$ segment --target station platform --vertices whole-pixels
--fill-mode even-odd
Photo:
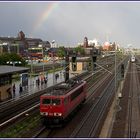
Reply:
[[[52,86],[56,84],[64,81],[64,71],[57,71],[59,72],[55,72],[53,76],[53,73],[49,73],[47,76],[48,79],[46,84],[44,81],[42,85],[40,81],[40,83],[39,86],[36,82],[36,81],[39,77],[40,76],[33,77],[29,77],[28,80],[28,86],[24,87],[22,87],[22,92],[20,92],[20,86],[21,82],[20,80],[12,83],[12,87],[15,83],[15,92],[14,94],[12,90],[12,99],[7,100],[0,103],[0,105],[5,104],[7,102],[14,101],[19,99],[25,96],[32,95],[30,94],[35,94],[35,93],[40,91],[48,87]],[[59,74],[59,76],[56,81],[55,76],[55,74]],[[69,74],[70,78],[74,77],[76,75],[70,74],[70,76]],[[53,79],[54,76],[54,81]]]
[[[47,77],[48,79],[46,84],[44,81],[42,85],[40,81],[40,84],[38,84],[40,85],[36,84],[36,80],[38,79],[38,76],[34,77],[28,79],[28,86],[24,87],[23,86],[23,90],[20,94],[19,90],[20,91],[19,87],[20,83],[20,81],[15,82],[15,88],[16,86],[15,94],[12,94],[13,99],[14,98],[18,98],[18,97],[23,95],[28,94],[28,95],[33,94],[37,92],[46,88],[47,87],[49,87],[56,84],[61,82],[64,81],[64,77],[63,72],[62,70],[60,74],[60,71],[56,72],[54,74],[54,82],[53,79],[53,73],[49,73]],[[59,74],[59,76],[56,81],[55,76],[55,74]],[[70,78],[74,76],[70,74]]]

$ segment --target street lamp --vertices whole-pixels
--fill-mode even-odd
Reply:
[[[8,61],[5,63],[15,66],[17,64],[21,64],[21,61]]]
[[[52,53],[52,56],[51,56],[53,60],[53,86],[55,81],[55,76],[54,63],[54,50]],[[55,48],[53,46],[55,42],[55,40],[52,41],[52,46],[50,47]]]
[[[115,94],[116,92],[116,83],[117,85],[116,79],[117,81],[116,76],[116,71],[117,73],[116,66],[116,44],[114,42],[115,48]]]
[[[118,79],[117,78],[117,62],[116,61],[117,57],[117,53],[116,55],[117,51],[117,47],[116,43],[114,43],[115,49],[115,92],[116,100],[116,104],[117,110],[120,110],[119,100],[120,102],[119,98],[121,97],[121,94],[117,92]]]
[[[42,50],[42,64],[43,68],[42,66],[43,70],[43,77],[44,75],[44,52],[43,45],[41,44],[39,44],[39,46]]]

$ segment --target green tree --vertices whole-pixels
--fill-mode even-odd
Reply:
[[[83,47],[79,46],[78,46],[74,48],[74,52],[76,52],[78,54],[84,55],[85,53],[85,51]]]
[[[65,47],[64,46],[60,46],[58,49],[57,56],[58,54],[58,57],[64,58],[65,54]]]
[[[21,66],[19,65],[23,66],[27,65],[26,64],[25,60],[19,55],[15,53],[4,53],[0,55],[0,65],[6,65],[8,61],[11,62],[9,61],[13,62],[19,62],[20,60],[21,64],[19,64],[17,63],[16,66]]]

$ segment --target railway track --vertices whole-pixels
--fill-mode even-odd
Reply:
[[[139,124],[140,123],[139,119],[140,117],[139,112],[140,114],[139,110],[140,112],[139,101],[139,95],[140,97],[139,92],[140,90],[139,85],[138,72],[136,68],[136,64],[132,63],[131,66],[131,72],[130,76],[131,78],[130,87],[129,94],[128,109],[128,133],[127,137],[130,138],[136,138],[138,135],[138,137],[140,136],[139,133],[140,127],[136,124]]]
[[[103,103],[102,101],[101,97],[102,99],[102,95],[99,94],[103,91],[100,91],[104,88],[100,86],[102,85],[100,82],[98,86],[97,87],[97,82],[95,86],[94,84],[94,88],[95,89],[91,89],[93,88],[93,86],[92,86],[87,89],[92,90],[87,93],[90,95],[88,96],[84,106],[82,109],[83,111],[80,112],[91,112],[93,113],[86,113],[90,115],[87,118],[84,124],[83,122],[82,125],[83,123],[82,127],[77,127],[79,128],[79,130],[75,130],[79,132],[81,137],[97,137],[99,133],[101,125],[102,122],[103,124],[103,121],[106,115],[104,115],[107,113],[108,109],[107,105],[104,109],[101,110],[104,111],[105,111],[106,108],[106,112],[105,112],[101,114],[105,114],[99,119],[97,116],[91,115],[94,114],[99,114],[97,115],[102,116],[97,110],[100,110],[101,103],[104,104]],[[79,134],[75,134],[76,132],[74,131],[73,133],[66,136],[60,135],[56,133],[60,130],[53,130],[53,132],[52,132],[47,136],[45,137],[79,137]],[[86,110],[86,106],[89,108],[92,108],[92,106],[96,106],[100,100],[101,100],[100,104],[98,109],[98,106],[97,109],[95,112],[93,111],[94,109],[91,111],[90,110]],[[111,81],[111,79],[113,76],[109,74],[110,80],[109,77],[107,82],[107,80],[105,77],[103,81],[102,79],[103,86],[106,87],[107,83],[109,83],[108,81]],[[92,127],[91,125],[92,122],[91,119],[88,118],[91,117],[94,121],[94,119],[98,118],[96,122],[96,127]],[[106,102],[109,107],[110,103],[110,102],[108,101]],[[112,94],[112,98],[111,96],[110,100],[112,100],[113,96]],[[86,121],[88,121],[88,125],[86,125]],[[114,88],[112,87],[112,93]],[[81,121],[82,123],[84,119],[82,119]],[[90,134],[86,134],[89,132],[90,130]],[[65,131],[63,128],[62,131]],[[98,91],[97,93],[97,89],[98,87]],[[111,91],[109,91],[109,95],[110,93]],[[88,131],[87,133],[84,131]],[[95,126],[93,123],[92,125]],[[91,93],[94,92],[94,94]],[[109,86],[110,87],[111,89],[111,86]],[[61,134],[61,129],[60,132]],[[114,83],[113,85],[115,85]],[[109,100],[109,98],[107,99]],[[85,109],[83,109],[84,107]],[[83,118],[85,118],[84,116]],[[79,124],[77,125],[79,126]],[[83,126],[83,130],[82,128]]]
[[[116,115],[116,119],[115,119],[112,133],[111,137],[116,138],[139,138],[140,136],[140,125],[139,127],[140,119],[140,103],[139,99],[140,93],[139,95],[140,88],[139,83],[140,85],[140,79],[139,66],[139,62],[135,62],[137,63],[130,63],[129,65],[129,69],[127,74],[126,79],[124,83],[124,87],[122,91],[122,97],[123,97],[120,101],[120,105],[121,109]]]
[[[19,100],[15,103],[13,103],[8,105],[7,104],[8,108],[1,107],[1,110],[0,111],[2,115],[0,117],[1,122],[0,124],[0,128],[2,128],[6,126],[10,123],[10,124],[16,120],[17,119],[23,117],[30,112],[35,109],[39,107],[39,100],[40,95],[44,94],[46,89],[40,92],[36,94],[38,95],[31,95],[31,98],[30,96],[23,99]],[[88,73],[86,73],[79,76],[80,79],[81,77],[81,79],[90,74]],[[48,88],[47,89],[48,90],[54,87],[52,86]],[[13,115],[10,115],[11,114]]]
[[[46,127],[44,126],[42,126],[38,132],[34,135],[33,134],[32,138],[37,138],[45,131],[46,133]],[[47,129],[48,133],[50,133],[49,129],[48,131]]]
[[[9,122],[16,119],[17,118],[21,116],[26,113],[28,113],[28,109],[29,110],[34,108],[34,106],[38,106],[39,102],[39,99],[40,95],[44,94],[46,90],[47,89],[49,89],[48,90],[52,88],[54,86],[47,88],[43,90],[27,97],[24,97],[16,101],[14,101],[6,102],[6,104],[2,104],[0,107],[0,112],[2,115],[0,117],[0,127],[2,127]],[[85,74],[81,74],[81,75],[77,77],[81,79],[84,77],[88,74],[90,75],[86,77],[88,78],[84,78],[84,80],[88,81],[88,79],[90,79],[88,83],[90,86],[91,82],[92,82],[96,80],[97,79],[102,76],[102,72],[101,71],[103,70],[98,69],[100,70],[91,74],[87,73]],[[94,79],[90,77],[93,76],[94,76]]]
[[[90,77],[90,76],[89,75],[89,77]],[[88,79],[88,78],[87,77],[87,79]],[[91,79],[91,81],[92,81],[92,80]]]
[[[55,130],[52,129],[50,130],[50,129],[47,129],[43,127],[40,130],[39,132],[37,132],[37,134],[35,134],[36,137],[41,137],[42,135],[43,137],[51,137],[55,133]],[[87,102],[89,102],[89,101],[92,102],[93,97],[92,96],[94,95],[89,93],[89,96],[87,98],[86,102],[84,104],[86,104]],[[89,85],[88,85],[88,91],[90,91],[91,92],[91,88],[93,88],[95,85],[94,86],[93,85],[89,87]],[[93,78],[90,76],[90,78],[88,77],[86,78],[86,81],[88,79],[90,81],[91,81],[90,78]],[[102,80],[102,83],[103,81],[105,82],[106,78],[104,78],[104,80]],[[94,88],[94,90],[96,92],[97,87],[96,89]],[[98,86],[98,88],[100,88],[100,86],[99,86],[100,84]],[[45,135],[43,136],[43,133],[45,133]],[[46,134],[46,132],[48,133]],[[96,97],[94,96],[94,97]],[[93,91],[92,92],[93,92]],[[45,132],[44,132],[45,131]]]
[[[99,127],[99,123],[101,120],[103,116],[105,109],[106,111],[107,103],[109,103],[109,98],[110,100],[109,95],[110,97],[113,93],[114,88],[113,84],[114,86],[114,80],[112,80],[106,87],[104,91],[104,93],[103,91],[101,96],[100,94],[100,97],[96,103],[92,105],[90,110],[84,118],[80,124],[74,131],[71,135],[70,137],[97,137],[97,131]]]
[[[132,99],[131,98],[133,97],[133,93],[132,88],[130,88],[129,89],[129,94],[128,107],[128,136],[127,137],[131,138],[132,136],[131,137],[132,133],[131,131],[132,127],[131,129],[132,123]],[[133,75],[131,72],[130,77],[130,81],[132,81],[133,81]],[[133,82],[130,82],[130,83],[129,87],[131,87],[132,83]],[[130,64],[130,69],[132,72],[132,68]]]
[[[111,79],[108,78],[108,81],[106,78],[106,82],[110,83],[108,84],[104,84],[107,85],[105,89],[105,87],[104,85],[101,89],[103,89],[104,86],[104,90],[105,91],[101,93],[103,94],[98,97],[100,97],[96,103],[97,104],[93,104],[93,107],[92,105],[91,109],[84,118],[82,122],[78,126],[71,135],[70,137],[98,137],[99,131],[100,131],[99,129],[101,124],[101,120],[103,119],[105,114],[108,109],[107,108],[107,104],[109,107],[109,104],[111,100],[115,94],[115,89],[114,91],[115,85],[115,77],[111,76],[109,76],[113,78]],[[121,74],[119,73],[119,71],[116,76]],[[119,65],[118,68],[120,67]]]
[[[101,82],[99,87],[97,87],[98,90],[97,94],[101,93],[102,94],[97,97],[99,97],[97,101],[96,99],[96,103],[91,106],[91,109],[85,117],[81,123],[71,135],[70,137],[97,137],[99,132],[100,123],[102,118],[104,115],[106,110],[109,110],[105,107],[113,97],[115,92],[114,90],[115,80],[115,79],[111,74],[110,77],[106,78],[103,83],[103,80],[101,85]],[[103,87],[106,87],[103,92],[101,90],[99,93],[99,89],[103,89]],[[92,100],[91,97],[90,99]],[[94,92],[96,92],[95,90]],[[97,131],[98,129],[98,133]]]
[[[42,130],[42,127],[41,130],[37,130],[39,131],[39,134]],[[38,131],[36,135],[39,137],[38,134],[39,136]],[[88,76],[87,78],[88,80],[90,76]],[[48,133],[48,130],[47,131]]]

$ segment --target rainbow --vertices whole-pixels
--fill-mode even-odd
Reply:
[[[55,2],[51,3],[53,2],[49,3],[49,4],[46,8],[46,10],[42,12],[39,19],[37,19],[37,23],[36,21],[33,27],[33,30],[32,35],[37,31],[38,31],[45,21],[47,21],[53,10],[57,8],[58,4],[58,3]]]

